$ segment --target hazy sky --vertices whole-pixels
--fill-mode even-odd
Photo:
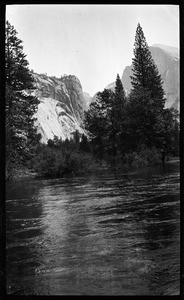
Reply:
[[[121,78],[125,66],[131,65],[136,28],[138,23],[142,26],[148,45],[159,44],[163,44],[179,48],[179,6],[175,5],[6,5],[6,19],[14,26],[18,33],[18,37],[23,41],[24,52],[27,56],[29,63],[29,67],[38,73],[46,73],[50,75],[60,76],[66,74],[72,74],[77,76],[82,84],[83,90],[93,96],[97,91],[101,91],[110,83],[114,82],[118,72]]]

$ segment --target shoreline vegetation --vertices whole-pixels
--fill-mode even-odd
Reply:
[[[180,157],[178,156],[168,156],[167,158],[166,156],[166,160],[164,163],[160,158],[160,160],[156,162],[152,162],[151,164],[145,163],[141,165],[143,166],[138,165],[134,159],[134,162],[133,160],[131,165],[115,164],[113,166],[104,162],[100,163],[96,161],[96,163],[91,169],[85,170],[84,169],[77,172],[72,172],[64,174],[61,176],[55,175],[57,174],[52,174],[44,176],[44,175],[26,166],[19,166],[15,169],[14,170],[9,178],[6,178],[6,181],[11,183],[13,182],[17,182],[34,179],[42,180],[45,179],[54,179],[71,177],[79,175],[89,174],[93,174],[106,170],[119,171],[123,171],[128,172],[134,170],[142,169],[155,166],[164,165],[168,163],[179,163],[180,161]]]

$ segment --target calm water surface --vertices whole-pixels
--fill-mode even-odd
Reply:
[[[28,180],[23,182],[7,184],[6,216],[7,220],[6,233],[7,247],[6,251],[7,257],[6,267],[7,273],[7,294],[54,295],[144,295],[178,295],[180,288],[180,220],[179,185],[179,163],[167,163],[167,165],[121,174],[105,171],[95,175],[65,179],[39,180]]]

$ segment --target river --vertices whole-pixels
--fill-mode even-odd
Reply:
[[[180,198],[179,175],[179,162],[169,162],[164,165],[146,168],[142,170],[121,173],[105,170],[96,174],[70,178],[42,180],[32,179],[14,183],[8,183],[6,189],[6,274],[7,294],[23,295],[178,295],[180,291]]]

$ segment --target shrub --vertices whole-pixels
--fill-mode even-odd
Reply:
[[[161,157],[159,151],[154,147],[150,149],[151,148],[146,148],[143,144],[137,152],[132,152],[125,154],[122,161],[125,166],[134,168],[141,167],[152,166],[157,164],[160,163],[161,159]]]
[[[97,164],[93,158],[91,154],[80,151],[74,150],[70,151],[65,149],[57,149],[45,146],[47,147],[42,148],[41,152],[32,160],[32,169],[42,176],[47,177],[61,177],[64,175],[77,174],[94,171],[97,167]]]
[[[96,169],[96,163],[93,158],[90,154],[78,151],[79,152],[72,152],[66,161],[67,169],[66,168],[66,173],[73,174],[73,173],[78,174],[87,172],[92,171]]]
[[[161,159],[161,155],[159,151],[159,150],[154,147],[153,146],[150,150],[150,148],[146,148],[145,146],[142,146],[139,152],[139,154],[141,158],[146,160],[147,161],[147,165],[155,165],[159,163],[160,163]]]
[[[42,176],[55,176],[62,175],[63,172],[65,167],[65,163],[64,158],[61,152],[58,151],[49,147],[45,147],[33,160],[32,162],[32,166],[35,171]]]

